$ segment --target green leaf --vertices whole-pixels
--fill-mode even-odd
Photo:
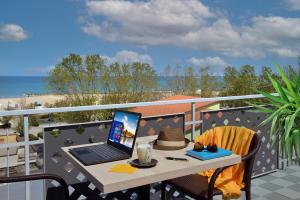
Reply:
[[[262,113],[260,112],[265,113],[271,113],[275,112],[271,109],[270,109],[263,105],[257,105],[250,102],[246,102],[247,104],[254,107],[255,108],[257,109],[255,110],[251,110],[248,112]]]
[[[272,121],[272,120],[275,116],[280,114],[280,112],[281,112],[289,106],[290,105],[285,105],[283,106],[275,111],[276,112],[272,112],[274,113],[272,114],[266,119],[262,122],[261,123],[260,125],[264,125],[271,121]]]
[[[286,134],[285,135],[289,134],[291,130],[294,125],[294,123],[295,119],[300,111],[300,108],[298,108],[293,115],[289,116],[286,117],[287,120],[288,118],[288,124],[284,124],[286,125],[286,130],[284,131],[289,133]]]
[[[298,78],[298,76],[294,69],[292,67],[288,67],[288,70],[290,74],[291,78],[291,83],[294,85],[296,85],[296,82]]]
[[[289,136],[288,138],[284,140],[284,146],[285,150],[288,160],[292,160],[292,148],[291,139]]]
[[[289,131],[287,131],[289,123],[291,116],[286,116],[285,120],[285,124],[284,139],[284,144],[285,150],[288,160],[291,160],[292,158],[292,143],[290,135],[291,135]]]
[[[277,124],[278,115],[274,116],[274,118],[272,120],[271,128],[270,133],[270,135],[274,135],[275,131],[274,132],[275,128],[276,130]]]
[[[294,131],[293,129],[292,138],[293,142],[296,155],[298,160],[300,159],[300,133],[299,129],[295,129]]]
[[[285,101],[289,102],[289,100],[287,96],[282,88],[280,84],[277,80],[273,79],[271,75],[268,73],[268,77],[272,84],[274,88],[281,98],[283,98]]]
[[[290,102],[292,102],[296,103],[298,101],[299,103],[300,99],[300,97],[298,94],[296,97],[292,96],[293,95],[289,92],[290,91],[285,88],[282,88],[287,96],[288,96]]]
[[[260,92],[260,93],[271,101],[271,102],[276,103],[286,104],[290,102],[289,101],[285,101],[285,100],[277,96],[272,95],[268,93],[261,91]]]
[[[276,63],[276,67],[279,73],[287,87],[287,89],[291,92],[292,96],[296,97],[297,95],[295,92],[293,86],[292,88],[292,83],[290,81],[286,76],[281,67],[277,64]]]
[[[298,78],[296,82],[296,91],[298,95],[300,92],[300,78]]]
[[[289,115],[285,117],[284,122],[284,139],[287,140],[289,138],[290,134],[289,130],[288,132],[288,127],[290,120],[291,116]]]

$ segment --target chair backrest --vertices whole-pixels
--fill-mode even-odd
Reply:
[[[242,162],[244,162],[244,168],[243,181],[246,185],[249,184],[250,184],[251,180],[252,173],[255,156],[259,149],[261,144],[260,138],[259,138],[258,134],[255,133],[252,138],[247,155],[242,156]],[[223,135],[223,132],[224,128],[229,127],[239,128],[241,127],[229,126],[223,126],[221,127],[216,127],[212,129],[208,130],[211,134],[214,133],[215,129],[221,129]],[[237,133],[241,134],[244,132],[239,132]],[[249,129],[248,129],[249,131],[251,130]]]
[[[16,176],[10,177],[0,177],[0,184],[5,183],[9,183],[22,182],[29,181],[44,180],[48,179],[49,180],[54,180],[60,184],[60,185],[56,191],[57,195],[56,193],[55,198],[48,198],[48,194],[47,197],[47,199],[53,199],[68,200],[70,199],[69,195],[69,191],[68,186],[64,180],[60,177],[56,175],[52,174],[35,174],[33,175]]]
[[[259,149],[261,145],[260,136],[259,138],[258,134],[254,134],[254,135],[252,138],[252,139],[248,152],[248,154],[242,158],[242,160],[245,164],[245,168],[244,173],[243,182],[247,185],[251,184],[251,180],[253,167],[255,159],[255,156],[259,150]]]

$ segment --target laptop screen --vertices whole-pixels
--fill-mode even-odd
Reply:
[[[141,115],[138,113],[134,113],[123,111],[115,111],[111,129],[109,135],[108,139],[110,142],[119,146],[120,145],[128,149],[132,149],[134,145],[135,140],[135,136],[136,136],[139,123]]]

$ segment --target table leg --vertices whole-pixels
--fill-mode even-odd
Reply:
[[[142,200],[150,200],[150,184],[142,186],[139,187],[139,199]]]

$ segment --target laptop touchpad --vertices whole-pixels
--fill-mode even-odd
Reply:
[[[91,152],[85,149],[81,150],[76,150],[76,153],[79,155],[83,155],[91,153]]]

